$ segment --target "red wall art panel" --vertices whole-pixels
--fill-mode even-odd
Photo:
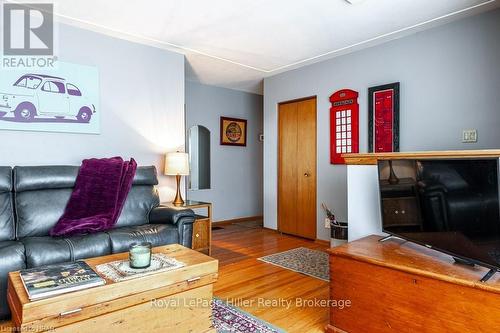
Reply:
[[[330,156],[331,164],[346,164],[341,155],[348,153],[359,153],[359,113],[358,92],[347,89],[343,89],[332,94],[330,97],[331,106],[330,111],[330,148],[331,152]]]
[[[369,151],[377,153],[388,152],[395,152],[399,151],[399,83],[394,83],[370,88],[368,93],[369,99],[368,103],[369,107]]]

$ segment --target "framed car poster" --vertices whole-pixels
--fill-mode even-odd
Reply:
[[[220,145],[241,146],[246,146],[247,138],[247,120],[243,119],[224,117],[220,117]]]
[[[100,133],[99,82],[98,69],[94,67],[61,62],[53,69],[39,69],[35,71],[25,70],[2,70],[0,77],[0,130],[44,131],[53,132],[63,132],[96,134]]]
[[[386,152],[399,152],[399,104],[400,82],[368,88],[368,104],[369,108],[368,112],[369,118],[369,152],[379,153]]]

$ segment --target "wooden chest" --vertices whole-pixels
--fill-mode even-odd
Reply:
[[[500,272],[484,283],[479,281],[487,272],[487,268],[477,267],[470,267],[454,264],[453,259],[449,256],[413,243],[395,239],[381,243],[378,236],[371,236],[330,250],[331,290],[330,323],[327,327],[327,332],[343,333],[364,333],[401,332],[412,333],[437,332],[459,333],[496,332],[500,329]]]
[[[183,268],[167,272],[162,272],[122,282],[115,282],[107,280],[107,285],[30,302],[18,272],[9,273],[8,300],[12,313],[13,325],[24,332],[69,332],[73,333],[102,332],[214,332],[211,322],[211,313],[212,285],[217,280],[218,268],[218,261],[201,253],[175,244],[152,249],[157,253],[164,253],[186,264]],[[92,267],[107,262],[128,258],[127,252],[85,260]]]

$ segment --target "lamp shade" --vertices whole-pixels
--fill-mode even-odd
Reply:
[[[166,153],[165,166],[165,175],[189,175],[189,157],[187,153],[177,152]]]

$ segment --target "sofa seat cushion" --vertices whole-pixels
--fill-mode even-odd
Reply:
[[[110,237],[112,250],[112,253],[128,252],[130,244],[137,242],[150,242],[155,247],[170,244],[179,243],[179,235],[177,226],[169,224],[148,224],[146,225],[126,227],[117,228],[107,231]]]
[[[26,252],[26,260],[28,268],[37,267],[44,265],[67,262],[82,259],[111,254],[111,247],[109,237],[105,232],[71,237],[52,237],[48,236],[40,237],[28,237],[21,240],[25,246]]]
[[[10,314],[9,308],[7,302],[7,281],[9,272],[20,270],[25,268],[25,248],[21,242],[13,241],[0,241],[0,320],[7,319]]]

